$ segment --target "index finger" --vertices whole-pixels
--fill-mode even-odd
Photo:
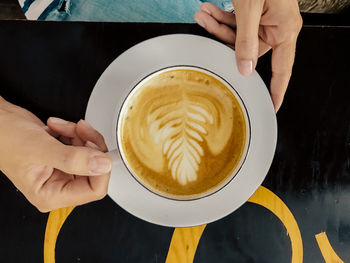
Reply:
[[[108,150],[103,136],[96,130],[87,122],[85,120],[81,120],[77,123],[77,127],[76,129],[77,133],[81,139],[85,141],[89,141],[93,143],[99,147],[101,151],[107,152]]]
[[[284,42],[280,44],[273,48],[272,55],[272,61],[271,59],[272,67],[272,77],[270,87],[271,96],[274,106],[276,113],[281,106],[291,75],[295,57],[296,39],[294,40]]]
[[[235,44],[237,65],[239,70],[242,75],[250,75],[253,71],[257,62],[259,46],[259,26],[263,8],[264,2],[263,0],[233,0],[233,4],[235,9],[236,25],[236,39]]]

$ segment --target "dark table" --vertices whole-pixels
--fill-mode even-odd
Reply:
[[[278,143],[273,163],[263,185],[279,197],[289,208],[298,224],[302,237],[304,262],[324,262],[315,235],[325,232],[336,254],[345,262],[350,262],[350,49],[350,27],[333,25],[329,26],[305,25],[298,40],[295,65],[284,103],[278,114]],[[188,33],[208,36],[199,26],[184,24],[139,24],[0,21],[0,95],[11,102],[28,109],[45,121],[50,115],[74,121],[83,118],[90,93],[102,72],[123,51],[141,41],[159,35],[174,33]],[[138,219],[121,209],[107,196],[101,201],[75,208],[61,229],[56,248],[56,263],[76,262],[165,262],[174,229],[154,225]],[[283,224],[273,213],[261,206],[248,202],[229,216],[207,226],[199,243],[194,262],[198,263],[227,262],[262,262],[275,263],[291,262],[292,251],[289,237]],[[32,206],[4,175],[0,174],[0,262],[42,262],[44,237],[48,214],[41,214]],[[268,86],[270,77],[270,53],[259,60],[257,70]]]

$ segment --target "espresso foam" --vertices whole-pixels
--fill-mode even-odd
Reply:
[[[148,80],[131,95],[125,104],[119,129],[122,147],[127,164],[132,172],[148,187],[168,196],[181,198],[204,193],[222,183],[229,177],[241,158],[245,144],[245,123],[243,113],[237,100],[224,84],[215,78],[203,72],[186,69],[177,69],[158,74]]]

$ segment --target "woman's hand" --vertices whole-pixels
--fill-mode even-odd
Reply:
[[[250,75],[253,71],[257,63],[258,57],[264,54],[272,48],[272,77],[270,85],[270,91],[272,100],[276,111],[280,108],[285,94],[292,71],[294,61],[296,44],[297,38],[302,26],[302,19],[299,12],[298,2],[295,0],[233,0],[233,4],[235,9],[235,13],[225,12],[211,3],[203,3],[199,11],[194,16],[195,21],[209,32],[235,48],[237,65],[239,70],[242,75]]]
[[[0,169],[5,174],[33,205],[43,212],[63,207],[79,205],[103,198],[106,195],[112,163],[110,157],[104,153],[107,149],[103,137],[86,122],[81,120],[77,124],[56,118],[49,118],[46,127],[38,118],[28,111],[12,104],[0,97]]]

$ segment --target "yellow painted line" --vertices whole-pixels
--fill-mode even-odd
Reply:
[[[336,253],[333,249],[331,245],[325,232],[321,232],[321,233],[315,235],[315,237],[324,259],[326,263],[344,263]]]
[[[63,208],[51,211],[49,215],[47,223],[45,232],[44,247],[44,263],[54,263],[55,261],[55,250],[57,238],[61,228],[67,218],[74,208],[75,207],[66,207],[68,208]]]
[[[166,260],[166,263],[192,263],[193,261],[198,244],[206,225],[199,226],[182,228],[176,228],[174,231],[168,253]]]
[[[279,218],[287,230],[291,241],[292,251],[292,263],[303,263],[303,249],[302,240],[299,227],[292,213],[280,198],[268,189],[262,186],[261,185],[254,194],[248,201],[263,206],[269,210]],[[200,239],[206,225],[189,228],[176,228],[173,234],[166,261],[166,263],[192,263]]]
[[[279,218],[285,227],[290,237],[292,250],[292,259],[291,263],[303,263],[303,249],[302,240],[299,228],[293,214],[279,197],[265,187],[261,186],[248,201],[263,206],[269,210]],[[186,228],[176,228],[174,231],[166,260],[166,263],[192,263],[197,249],[198,244],[206,225]],[[55,263],[55,249],[57,237],[64,222],[73,209],[73,207],[52,211],[49,216],[46,228],[44,246],[44,263]],[[327,261],[327,263],[334,262],[332,261]],[[336,262],[343,262],[341,261],[333,261]]]
[[[301,234],[297,223],[293,215],[289,209],[280,198],[267,188],[260,186],[254,194],[248,201],[257,204],[261,205],[269,210],[279,218],[285,227],[287,231],[291,241],[292,253],[292,258],[291,263],[303,263],[303,247]]]

